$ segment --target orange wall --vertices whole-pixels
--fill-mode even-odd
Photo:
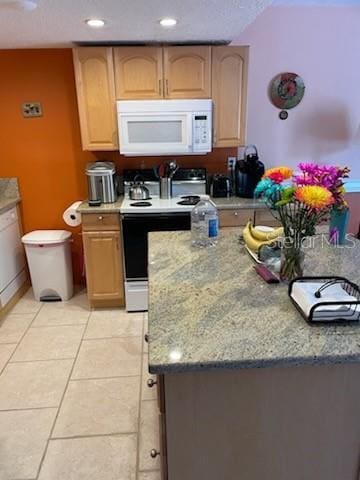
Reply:
[[[156,158],[139,159],[122,157],[118,152],[97,153],[83,152],[81,146],[71,49],[43,49],[39,50],[0,50],[0,96],[2,116],[0,122],[0,177],[18,177],[22,199],[23,226],[25,232],[37,229],[58,229],[69,228],[62,222],[62,211],[75,200],[85,199],[87,195],[84,169],[87,162],[99,158],[107,158],[116,162],[118,169],[154,165],[160,161]],[[225,170],[227,155],[235,155],[235,149],[219,149],[204,157],[191,157],[179,159],[179,164],[186,166],[207,166],[211,172]],[[21,112],[21,104],[28,101],[40,101],[43,109],[43,117],[35,118],[23,118]],[[73,246],[75,281],[80,282],[81,262],[81,238],[78,234],[80,230],[74,230],[74,242]]]
[[[65,225],[62,220],[62,211],[76,199],[86,198],[86,186],[83,173],[86,162],[94,158],[91,154],[82,151],[81,148],[71,50],[9,50],[0,52],[0,97],[2,113],[0,124],[1,153],[0,158],[0,177],[13,176],[18,177],[22,199],[23,226],[25,232],[36,229],[64,229]],[[21,112],[21,104],[27,101],[40,101],[43,109],[43,117],[35,118],[23,118]],[[74,264],[75,280],[80,281],[81,240],[75,231],[74,240]]]

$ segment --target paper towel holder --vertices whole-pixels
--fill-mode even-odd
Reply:
[[[288,288],[288,294],[292,302],[303,317],[310,325],[315,325],[344,324],[342,325],[358,323],[360,319],[360,289],[358,285],[341,276],[306,276],[296,278],[290,281]],[[322,286],[326,287],[335,284],[340,283],[345,292],[357,299],[356,301],[325,301],[321,300],[312,306],[308,315],[303,310],[293,297],[292,292],[294,284],[299,282],[306,282],[319,283],[319,288],[314,292],[314,296],[320,290]],[[328,318],[324,320],[319,317],[315,319],[315,315],[320,312],[320,307],[324,308],[325,306],[343,308],[340,317],[338,311],[327,310],[326,313]],[[349,316],[345,316],[347,312]]]

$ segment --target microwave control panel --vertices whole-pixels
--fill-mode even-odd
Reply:
[[[193,113],[193,150],[194,152],[198,151],[202,152],[207,151],[211,151],[211,112],[204,112],[202,113]]]

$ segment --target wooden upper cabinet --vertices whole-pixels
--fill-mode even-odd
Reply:
[[[106,47],[82,47],[73,49],[73,55],[80,124],[83,150],[117,150],[117,125],[116,116],[115,93],[114,72],[112,48]]]
[[[156,99],[163,98],[163,72],[162,49],[159,47],[120,47],[114,49],[115,78],[116,94],[116,99]]]
[[[180,98],[211,98],[211,46],[179,46],[177,47],[164,47],[164,97],[173,99]]]
[[[245,144],[247,83],[248,67],[248,47],[226,46],[212,47],[212,96],[214,103],[214,147],[233,147]]]

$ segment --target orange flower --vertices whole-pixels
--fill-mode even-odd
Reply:
[[[275,174],[275,178],[281,175],[285,181],[285,179],[287,179],[291,178],[293,174],[293,170],[285,166],[281,166],[277,167],[271,168],[265,171],[264,177],[266,178],[270,178],[271,179]]]
[[[333,203],[333,197],[330,191],[323,187],[319,186],[314,186],[306,186],[300,187],[296,190],[295,194],[295,198],[299,201],[309,206],[314,209],[325,209]]]

